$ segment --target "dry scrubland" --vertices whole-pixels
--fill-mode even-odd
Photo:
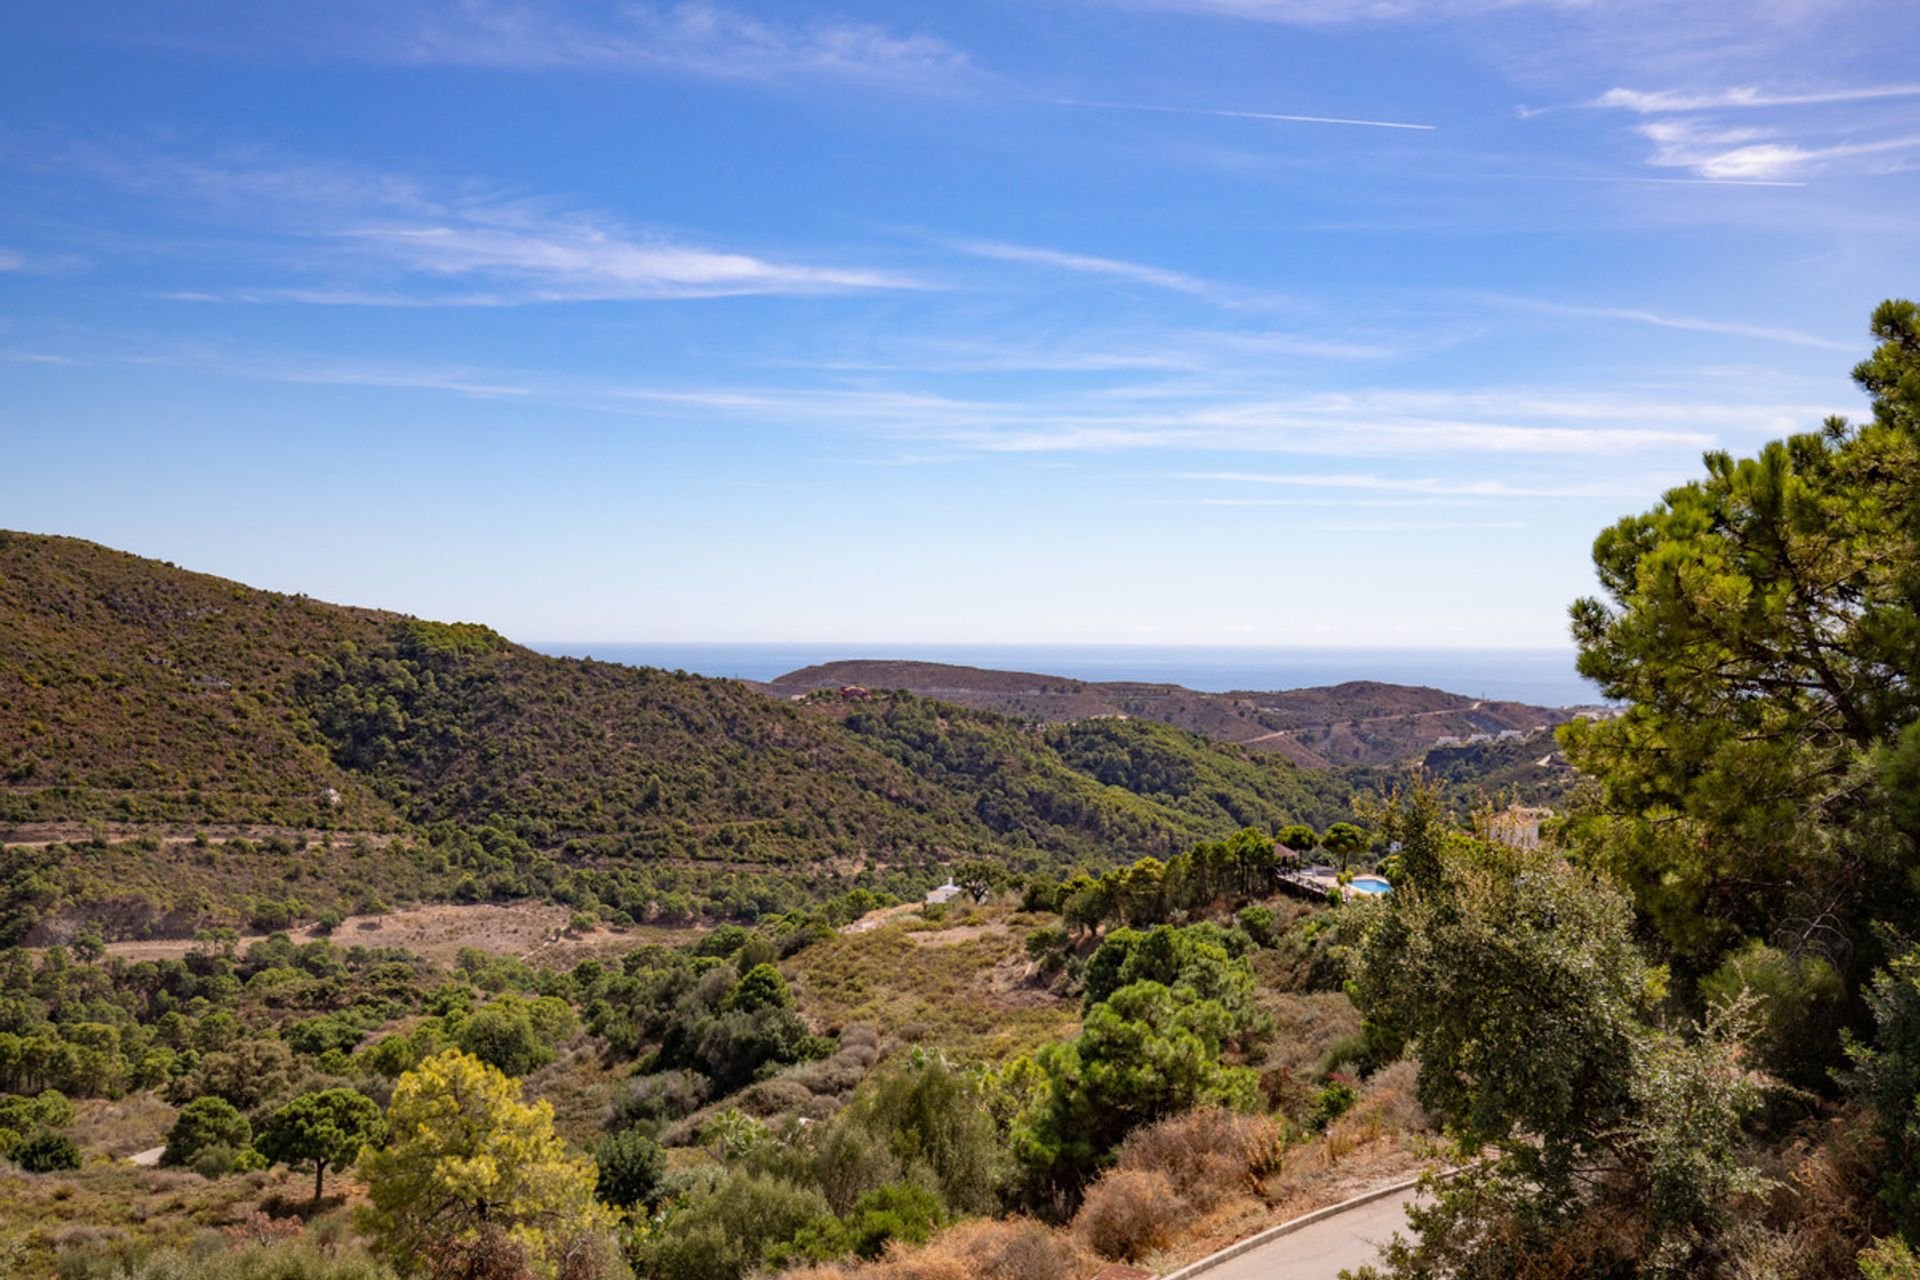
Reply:
[[[1360,1023],[1345,995],[1262,985],[1257,1000],[1276,1028],[1253,1065],[1282,1114],[1253,1116],[1201,1110],[1133,1132],[1066,1221],[968,1218],[938,1231],[923,1245],[896,1240],[879,1259],[790,1267],[794,1280],[1015,1280],[1083,1280],[1112,1259],[1166,1269],[1280,1221],[1414,1171],[1435,1154],[1428,1123],[1413,1102],[1411,1064],[1395,1064],[1361,1086],[1356,1104],[1318,1131],[1287,1120]],[[1079,1031],[1081,1001],[1027,955],[1027,940],[1059,918],[1002,901],[881,910],[799,950],[782,964],[807,1025],[839,1037],[829,1056],[788,1066],[693,1109],[662,1131],[672,1175],[685,1177],[726,1168],[706,1139],[723,1114],[753,1116],[772,1130],[799,1117],[817,1125],[838,1113],[863,1086],[917,1048],[991,1069]],[[84,1153],[80,1169],[54,1174],[0,1173],[0,1240],[25,1249],[18,1275],[104,1276],[96,1262],[128,1248],[172,1247],[202,1258],[242,1259],[250,1248],[286,1252],[290,1240],[355,1249],[354,1211],[366,1189],[351,1172],[335,1174],[317,1205],[307,1176],[279,1168],[206,1177],[184,1168],[138,1167],[129,1157],[161,1147],[179,1110],[148,1090],[80,1100],[69,1132]],[[569,938],[565,911],[547,905],[486,905],[426,907],[347,921],[330,938],[335,945],[407,947],[444,971],[459,956],[473,974],[475,950],[560,970],[589,958],[612,964],[636,946],[693,943],[698,931],[604,930]],[[559,1135],[583,1149],[597,1141],[631,1089],[634,1067],[579,1030],[525,1079],[527,1095],[551,1103]],[[1267,981],[1289,983],[1313,967],[1311,947],[1255,953]],[[129,964],[181,957],[184,943],[129,942],[110,945],[108,956]],[[365,1044],[419,1024],[408,1017],[370,1031]],[[1311,915],[1278,903],[1296,925]],[[303,930],[294,943],[319,940]]]

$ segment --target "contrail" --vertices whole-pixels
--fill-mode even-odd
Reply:
[[[1136,104],[1059,99],[1055,105],[1086,108],[1197,115],[1224,118],[1257,120],[1275,122],[1382,128],[1433,132],[1436,126],[1429,124],[1246,111],[1222,109]]]

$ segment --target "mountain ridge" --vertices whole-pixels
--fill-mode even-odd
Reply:
[[[1410,763],[1448,739],[1518,732],[1528,736],[1570,720],[1580,708],[1546,707],[1506,700],[1478,699],[1430,687],[1361,680],[1289,690],[1208,692],[1160,682],[1102,681],[929,662],[855,659],[810,665],[757,686],[788,699],[842,686],[899,689],[959,705],[1053,724],[1099,718],[1136,717],[1155,720],[1246,750],[1278,754],[1303,767],[1316,769]]]

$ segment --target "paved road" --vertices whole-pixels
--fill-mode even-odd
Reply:
[[[1231,1260],[1205,1273],[1204,1280],[1335,1280],[1342,1268],[1357,1268],[1374,1261],[1378,1249],[1394,1232],[1407,1230],[1406,1208],[1418,1195],[1412,1188],[1306,1227]]]

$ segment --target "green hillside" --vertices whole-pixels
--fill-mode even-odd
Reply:
[[[535,654],[478,625],[436,623],[265,592],[75,540],[0,533],[0,840],[73,837],[91,823],[116,831],[254,825],[345,833],[485,828],[586,869],[691,861],[732,866],[931,867],[961,854],[998,853],[1028,864],[1125,861],[1252,825],[1323,820],[1341,807],[1334,789],[1278,759],[1255,759],[1165,726],[1104,720],[1045,729],[906,696],[839,705],[780,702],[737,682]]]

